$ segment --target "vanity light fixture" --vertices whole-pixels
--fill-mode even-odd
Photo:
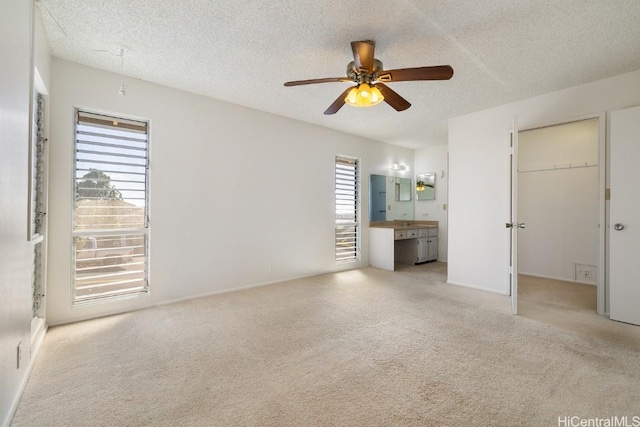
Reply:
[[[405,171],[409,168],[406,165],[394,163],[391,168],[392,170],[397,171]]]

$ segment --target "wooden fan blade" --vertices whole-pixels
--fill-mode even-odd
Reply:
[[[354,59],[354,63],[356,68],[365,70],[369,72],[373,72],[374,61],[374,57],[375,43],[371,41],[352,41],[351,44]]]
[[[334,77],[330,78],[314,79],[306,80],[292,81],[284,83],[284,86],[288,87],[293,86],[313,84],[319,83],[340,82],[351,82],[353,81],[345,77]]]
[[[330,105],[324,113],[326,115],[331,115],[336,113],[345,103],[345,99],[347,95],[352,88],[353,87],[349,87]]]
[[[385,102],[398,111],[403,111],[409,108],[411,105],[407,100],[402,97],[383,83],[378,83],[374,85],[379,89],[383,96]]]
[[[453,74],[453,70],[451,66],[447,65],[442,65],[440,66],[434,66],[410,68],[391,70],[386,70],[379,73],[377,80],[384,82],[411,81],[424,80],[449,80]]]

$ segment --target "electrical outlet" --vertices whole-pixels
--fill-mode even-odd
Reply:
[[[17,366],[16,364],[17,369],[20,369],[22,358],[22,344],[20,341],[17,346]]]
[[[575,269],[574,280],[580,282],[591,283],[595,284],[596,276],[596,265],[587,265],[583,264],[575,263]]]

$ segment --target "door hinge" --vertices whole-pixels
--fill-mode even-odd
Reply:
[[[524,229],[525,229],[526,225],[525,223],[506,223],[506,228],[519,229],[517,228]]]

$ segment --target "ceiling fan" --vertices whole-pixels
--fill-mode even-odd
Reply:
[[[428,80],[449,80],[453,74],[452,66],[446,65],[398,69],[392,70],[383,70],[383,63],[374,57],[375,43],[369,40],[365,41],[352,41],[351,46],[354,60],[347,65],[347,77],[335,77],[285,82],[284,87],[321,83],[336,82],[353,82],[357,85],[346,89],[329,107],[323,114],[328,115],[335,114],[345,103],[358,107],[369,107],[384,101],[398,111],[403,111],[409,108],[411,104],[385,84],[390,82]]]

